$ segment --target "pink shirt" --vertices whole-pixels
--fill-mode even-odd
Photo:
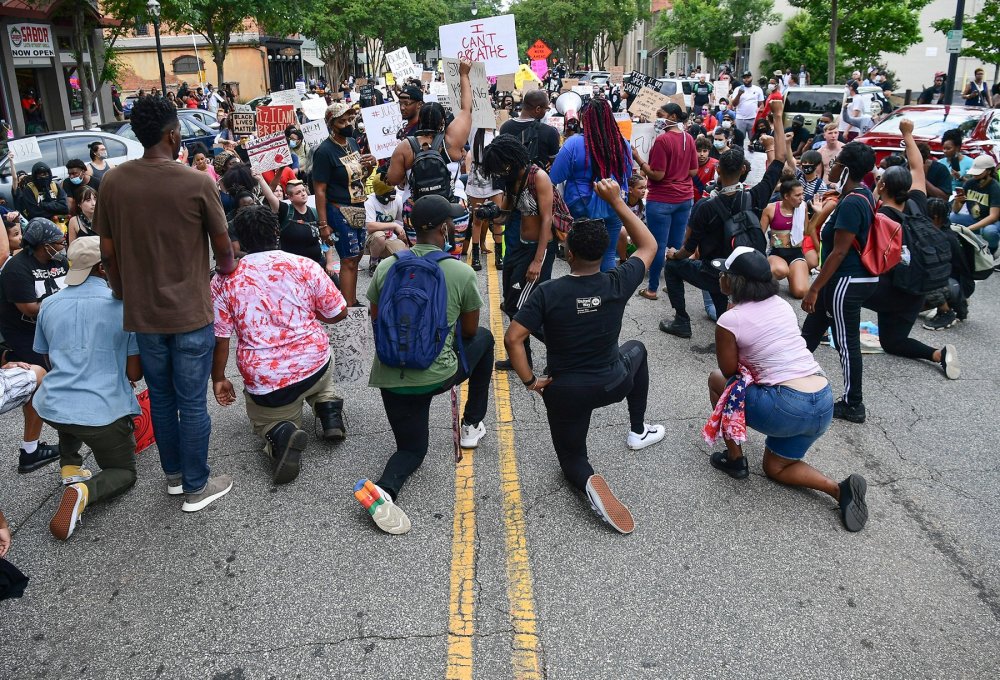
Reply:
[[[328,318],[334,317],[346,308],[345,300],[323,268],[311,260],[281,251],[275,250],[247,255],[240,260],[234,273],[225,277],[215,276],[211,285],[215,314],[214,330],[216,337],[230,337],[235,329],[237,340],[237,365],[249,394],[267,394],[301,381],[314,374],[326,364],[330,356],[329,337],[316,318],[316,311]]]
[[[649,154],[649,165],[652,170],[657,171],[665,170],[665,176],[660,180],[649,179],[647,201],[676,204],[692,200],[694,196],[694,188],[690,172],[699,168],[695,140],[686,132],[664,132],[655,139]]]
[[[776,385],[786,381],[821,373],[820,367],[808,350],[801,333],[796,315],[789,303],[777,295],[762,301],[740,303],[721,315],[717,324],[734,334],[737,342],[740,362],[748,367],[758,383],[766,385]]]

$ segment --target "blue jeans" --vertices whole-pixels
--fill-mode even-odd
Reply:
[[[995,222],[978,231],[978,234],[987,241],[991,252],[996,253],[1000,245],[1000,222]],[[951,222],[965,226],[970,226],[979,220],[967,212],[956,213],[952,212],[949,216]]]
[[[609,244],[601,263],[601,272],[612,271],[617,265],[617,245],[623,224],[620,217],[615,213],[613,213],[603,219],[609,235]],[[588,218],[590,217],[587,211],[587,201],[583,200],[579,200],[568,206],[571,214],[575,219]]]
[[[781,458],[800,460],[811,446],[831,425],[833,413],[833,393],[829,384],[816,393],[805,393],[783,385],[774,386],[753,384],[746,389],[745,404],[745,416],[747,426],[766,435],[765,446]]]
[[[203,489],[209,477],[209,468],[207,460],[211,422],[207,409],[207,384],[211,373],[212,357],[215,344],[213,324],[181,334],[160,334],[136,333],[142,367],[149,391],[152,423],[162,467],[166,475],[182,475],[184,493],[196,493]]]
[[[657,251],[649,270],[649,280],[648,289],[653,292],[657,291],[664,264],[665,251],[667,247],[678,249],[682,248],[684,235],[693,203],[692,199],[681,203],[670,203],[655,201],[647,201],[646,209],[647,225],[657,242]]]

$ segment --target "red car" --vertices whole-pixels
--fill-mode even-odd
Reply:
[[[963,151],[972,158],[986,152],[1000,163],[1000,110],[955,105],[951,106],[937,105],[916,105],[901,107],[856,140],[867,144],[875,150],[877,163],[889,154],[901,151],[901,139],[898,122],[907,117],[914,122],[914,137],[919,141],[927,141],[934,156],[941,156],[941,135],[947,130],[958,128],[964,133]]]

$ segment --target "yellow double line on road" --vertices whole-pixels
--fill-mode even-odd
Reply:
[[[541,680],[540,646],[533,590],[533,582],[527,544],[526,529],[515,449],[509,380],[507,372],[497,372],[492,379],[497,416],[497,436],[504,520],[509,610],[513,632],[512,649],[513,676],[518,680]],[[464,458],[456,470],[450,594],[450,611],[446,679],[451,680],[468,680],[472,679],[475,621],[475,545],[476,537],[473,450],[464,450]],[[487,276],[491,331],[496,341],[496,359],[507,358],[502,340],[504,331],[501,310],[499,273],[490,263]],[[464,407],[466,391],[463,387],[461,400]]]

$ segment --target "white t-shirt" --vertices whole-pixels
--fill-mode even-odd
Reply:
[[[366,215],[365,219],[366,223],[376,222],[389,224],[394,223],[402,224],[403,210],[403,200],[400,195],[399,191],[397,191],[394,200],[384,204],[373,194],[368,196],[364,204]]]
[[[737,106],[736,113],[736,118],[755,118],[760,105],[764,102],[765,96],[760,87],[755,85],[748,87],[741,85],[738,89],[743,91]]]

